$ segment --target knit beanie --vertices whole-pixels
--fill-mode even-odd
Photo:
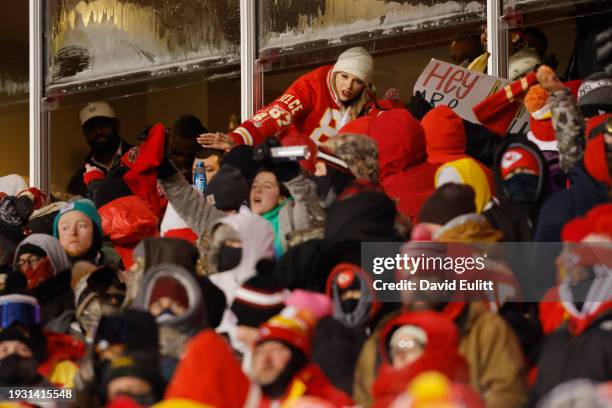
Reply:
[[[223,158],[221,162],[221,166],[226,165],[230,165],[239,170],[242,174],[246,181],[250,184],[257,174],[258,166],[253,157],[253,147],[248,145],[238,145],[230,150]]]
[[[503,180],[507,180],[517,173],[525,173],[533,175],[540,175],[540,167],[538,159],[535,154],[524,148],[515,146],[508,149],[503,153],[500,165],[501,174]]]
[[[98,324],[93,344],[97,349],[104,349],[109,346],[115,344],[124,344],[127,350],[158,350],[159,346],[159,341],[158,328],[155,319],[149,312],[130,309],[128,309],[115,316],[102,316]]]
[[[269,341],[278,341],[289,345],[303,352],[307,357],[311,357],[311,343],[313,331],[316,323],[316,318],[310,311],[297,309],[293,307],[286,307],[280,314],[273,317],[265,323],[259,327],[256,345]]]
[[[529,73],[534,71],[536,67],[542,63],[541,59],[536,50],[528,47],[522,49],[511,56],[510,56],[508,64],[508,78],[512,81],[514,81]]]
[[[16,245],[24,238],[24,233],[23,228],[27,223],[34,209],[32,200],[26,196],[7,196],[0,200],[0,234]]]
[[[372,57],[366,49],[362,47],[354,47],[344,51],[339,57],[332,70],[332,75],[340,72],[344,72],[355,76],[365,83],[366,86],[370,86],[371,81],[374,69],[374,62]]]
[[[53,231],[54,237],[59,238],[58,227],[59,221],[64,214],[71,211],[79,211],[84,214],[91,219],[93,223],[97,228],[97,232],[101,235],[103,230],[101,218],[94,204],[91,200],[87,199],[79,199],[72,202],[67,203],[59,212],[56,216],[54,220],[53,227]]]
[[[552,117],[551,108],[549,102],[549,92],[540,85],[535,85],[529,89],[525,97],[524,104],[526,108],[530,113],[530,131],[537,140],[547,142],[556,141],[555,131],[552,124]]]
[[[248,280],[236,290],[234,300],[232,304],[231,309],[237,318],[238,324],[250,327],[258,327],[274,316],[279,314],[285,306],[284,301],[287,296],[288,292],[278,280],[273,273],[268,273],[261,275],[256,275]]]
[[[578,91],[578,104],[582,112],[585,117],[593,117],[605,113],[612,113],[612,77],[604,72],[596,72],[585,79]]]
[[[227,164],[221,166],[218,172],[207,186],[204,194],[210,204],[214,205],[217,209],[224,210],[238,210],[243,203],[249,198],[249,187],[241,172],[236,168]]]
[[[436,189],[432,195],[427,200],[422,207],[418,218],[419,222],[443,225],[454,218],[460,215],[476,212],[474,191],[470,186],[453,183],[447,183]]]
[[[149,301],[149,306],[159,299],[165,297],[172,299],[186,309],[189,307],[189,301],[186,289],[184,287],[179,281],[171,277],[161,277],[156,280],[151,293]]]

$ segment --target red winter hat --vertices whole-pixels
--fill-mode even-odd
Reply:
[[[452,109],[445,105],[440,105],[427,113],[423,118],[421,123],[425,132],[426,148],[429,162],[434,163],[444,163],[465,157],[466,136],[463,121]]]
[[[528,170],[525,173],[536,175],[540,175],[540,168],[538,159],[533,153],[521,147],[511,147],[504,152],[500,165],[502,178],[504,181],[518,169]]]
[[[584,165],[589,174],[596,180],[605,184],[610,188],[612,185],[612,181],[608,167],[606,156],[606,150],[605,137],[604,133],[592,134],[594,129],[608,120],[612,118],[612,114],[606,114],[594,117],[588,120],[586,130],[586,134],[588,138],[583,160]]]
[[[612,204],[606,203],[595,207],[588,212],[584,218],[576,218],[565,224],[562,230],[561,237],[563,242],[580,242],[590,234],[605,235],[612,236]]]
[[[149,305],[154,303],[157,300],[163,297],[167,297],[172,299],[178,303],[186,309],[189,307],[189,302],[187,293],[185,287],[175,279],[171,277],[160,277],[155,283],[150,298]]]
[[[302,351],[309,359],[311,355],[311,338],[316,321],[314,314],[308,310],[303,309],[299,309],[289,306],[284,309],[279,315],[273,317],[264,324],[260,326],[256,342],[256,346],[268,341],[279,341]]]
[[[504,136],[508,128],[521,105],[516,101],[519,97],[524,95],[529,88],[537,83],[536,73],[530,73],[519,80],[507,85],[502,89],[488,97],[474,107],[473,111],[480,123],[496,134]]]
[[[535,85],[529,89],[525,97],[524,104],[526,108],[530,113],[530,129],[534,137],[538,140],[548,142],[555,141],[556,139],[551,117],[551,111],[549,103],[549,99],[550,93],[540,85]]]

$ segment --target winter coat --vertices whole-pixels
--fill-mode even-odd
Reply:
[[[387,323],[380,334],[379,345],[379,351],[382,357],[382,364],[372,388],[374,400],[374,407],[388,407],[401,394],[405,392],[409,383],[420,374],[431,370],[440,372],[454,382],[462,382],[467,383],[469,379],[468,364],[458,352],[459,337],[458,330],[451,320],[442,314],[427,310],[425,311],[405,312]],[[405,325],[415,326],[424,330],[427,336],[427,340],[423,354],[413,362],[404,367],[397,369],[392,366],[388,348],[390,338],[394,330]]]
[[[337,131],[350,120],[354,119],[370,96],[365,88],[356,106],[346,107],[337,97],[333,84],[332,65],[318,68],[300,77],[275,101],[258,111],[255,115],[244,122],[229,135],[239,144],[256,145],[262,143],[269,136],[280,135],[281,139],[291,136],[301,138],[309,138],[317,144],[322,143],[336,135]]]
[[[51,321],[68,311],[74,311],[75,306],[74,301],[74,293],[71,286],[71,270],[67,269],[42,282],[32,290],[32,295],[37,298],[41,309],[41,324],[44,326]]]
[[[180,398],[190,399],[212,406],[221,408],[250,406],[257,407],[269,407],[272,401],[265,397],[257,385],[251,384],[247,376],[242,372],[239,364],[228,345],[222,337],[211,331],[207,330],[201,332],[190,341],[171,381],[166,390],[165,399]],[[335,388],[316,365],[311,363],[295,374],[282,403],[293,400],[305,395],[318,397],[333,404],[337,407],[352,406],[352,401],[349,396]]]
[[[316,364],[310,363],[293,376],[292,380],[288,387],[284,397],[280,398],[278,402],[284,406],[290,406],[292,402],[302,397],[308,396],[319,398],[338,408],[355,406],[353,402],[347,394],[333,386]],[[259,404],[259,408],[268,408],[273,407],[276,401],[272,401],[263,394]]]
[[[582,163],[578,163],[570,170],[569,177],[573,185],[567,189],[556,192],[547,199],[541,209],[537,227],[535,232],[534,241],[539,242],[560,242],[561,228],[572,219],[585,215],[589,210],[599,204],[608,202],[608,189],[606,185],[595,180],[587,171]]]
[[[225,313],[222,323],[218,330],[222,332],[229,329],[233,324],[235,317],[229,308],[234,300],[236,290],[246,281],[256,275],[256,263],[263,258],[272,258],[274,254],[273,243],[273,233],[271,225],[260,216],[253,214],[236,214],[218,220],[211,228],[212,236],[215,237],[215,229],[223,224],[229,226],[238,233],[242,246],[240,262],[234,269],[217,273],[210,275],[210,280],[223,291],[226,297],[228,308]],[[213,243],[210,254],[211,264],[216,264],[219,251],[219,247]],[[218,239],[219,243],[224,239]]]
[[[538,376],[535,384],[530,394],[530,406],[533,406],[556,386],[560,384],[574,379],[585,378],[600,382],[609,381],[612,376],[612,304],[608,304],[608,309],[604,308],[599,315],[589,321],[588,326],[579,333],[573,333],[568,322],[564,323],[560,328],[547,337],[538,362]]]
[[[83,165],[71,176],[67,188],[68,193],[85,197],[89,197],[89,192],[87,186],[83,180],[83,175],[85,172],[85,163],[98,167],[105,173],[121,166],[121,156],[133,147],[133,146],[123,140],[121,140],[119,149],[110,166],[104,166],[96,162],[93,158],[94,156],[92,151],[85,160]]]
[[[242,408],[247,401],[251,386],[249,379],[242,371],[240,366],[228,344],[222,337],[211,330],[203,330],[191,339],[187,345],[184,353],[166,390],[164,399],[173,399],[180,398],[192,400],[219,408]]]
[[[539,149],[534,143],[527,140],[514,138],[503,143],[498,147],[494,161],[493,170],[496,187],[496,204],[482,213],[491,225],[503,233],[502,241],[509,242],[527,242],[532,240],[540,208],[547,197],[551,187],[546,159]],[[521,148],[530,152],[537,158],[540,170],[538,178],[537,196],[530,208],[523,208],[513,202],[511,197],[504,185],[501,170],[502,159],[506,151],[511,148]]]
[[[284,183],[294,200],[288,200],[279,213],[279,220],[282,248],[287,249],[287,236],[298,231],[310,229],[321,225],[323,221],[323,213],[319,203],[315,185],[301,174],[290,181]],[[187,183],[181,174],[177,173],[160,181],[169,200],[178,214],[196,234],[201,235],[217,220],[226,216],[227,214],[219,210],[207,201],[205,197]]]
[[[381,184],[389,197],[396,201],[398,211],[408,217],[413,218],[417,216],[423,203],[435,189],[434,182],[434,175],[438,165],[426,162],[425,137],[424,130],[418,121],[405,109],[393,109],[380,113],[371,120],[368,135],[378,143],[379,169],[379,175]]]
[[[459,352],[468,361],[471,386],[479,392],[488,407],[503,407],[514,408],[523,406],[527,399],[527,390],[524,360],[517,338],[502,317],[487,310],[483,303],[468,303],[466,307],[456,308],[450,307],[454,303],[449,303],[444,313],[453,318],[459,329],[460,337]],[[384,319],[378,328],[366,342],[360,354],[355,374],[354,399],[363,406],[372,406],[370,390],[375,378],[375,373],[381,361],[381,357],[377,349],[380,338],[380,327],[390,320]]]

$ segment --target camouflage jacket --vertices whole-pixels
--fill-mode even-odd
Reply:
[[[559,163],[562,170],[567,173],[574,165],[582,160],[584,153],[586,143],[584,134],[585,130],[585,120],[574,98],[569,89],[565,88],[551,93],[550,98],[552,114],[552,121],[558,143],[559,153]]]

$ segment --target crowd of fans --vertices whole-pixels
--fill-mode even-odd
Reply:
[[[438,250],[434,243],[557,242],[612,242],[612,91],[611,30],[596,37],[597,62],[587,76],[559,79],[551,67],[542,64],[547,47],[538,30],[526,30],[521,45],[514,41],[516,80],[472,108],[480,123],[465,121],[447,106],[432,106],[418,93],[405,102],[393,88],[377,99],[372,85],[373,59],[363,47],[345,49],[334,65],[321,67],[297,79],[284,94],[229,133],[211,133],[192,114],[179,117],[168,130],[161,123],[145,128],[134,147],[120,137],[118,117],[106,102],[89,103],[79,116],[91,153],[69,182],[70,201],[61,201],[27,185],[16,174],[0,178],[0,387],[70,387],[77,397],[69,406],[144,407],[488,407],[492,408],[606,406],[612,404],[612,287],[610,247],[603,245],[602,256],[588,256],[567,246],[557,259],[555,271],[543,268],[532,278],[548,290],[538,302],[525,302],[519,297],[452,301],[405,296],[396,302],[381,301],[372,286],[372,274],[361,265],[362,242],[400,242],[403,255]],[[479,41],[471,39],[452,45],[453,62],[481,70],[486,63]],[[299,161],[275,159],[276,147],[307,145],[312,154]],[[505,134],[511,120],[522,106],[531,113],[527,134]],[[197,162],[203,162],[207,183],[203,193],[193,186]],[[510,281],[522,271],[505,268]]]

